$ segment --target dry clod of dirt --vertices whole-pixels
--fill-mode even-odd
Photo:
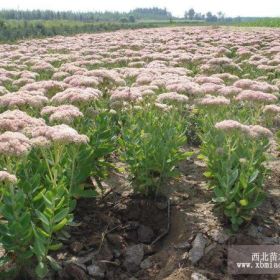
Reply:
[[[162,280],[190,280],[191,278],[191,271],[185,268],[181,269],[179,269],[174,271],[172,274]]]
[[[160,202],[156,202],[155,204],[158,209],[163,210],[167,208],[168,206],[168,202],[166,201],[158,201]]]
[[[223,230],[215,229],[217,230],[213,230],[210,234],[214,241],[219,242],[217,243],[222,244],[225,243],[230,237],[230,235],[228,234]]]
[[[131,272],[135,272],[138,270],[142,260],[143,260],[144,254],[144,246],[141,244],[137,244],[139,245],[135,245],[128,247],[125,253],[124,267],[129,271]]]
[[[78,253],[82,250],[84,246],[82,245],[84,244],[78,241],[76,241],[74,242],[70,245],[70,249],[73,253],[77,254]]]
[[[72,262],[78,265],[78,266],[85,265],[86,265],[92,262],[92,261],[96,256],[96,252],[92,252],[90,253],[89,253],[83,256],[78,257],[74,256],[71,258],[70,259],[68,262]]]
[[[107,234],[106,237],[110,244],[111,244],[116,248],[120,249],[124,247],[125,246],[125,242],[123,238],[120,234],[114,233],[110,233],[112,234]]]
[[[152,229],[149,227],[144,225],[140,225],[137,231],[138,237],[138,241],[141,243],[147,243],[147,244],[151,242],[152,241],[154,237],[154,233]]]
[[[61,272],[60,270],[60,278],[64,280],[87,280],[88,278],[86,273],[82,268],[77,265],[73,264],[75,263],[71,263],[66,266],[65,267]]]
[[[248,235],[254,238],[261,238],[262,236],[261,232],[259,231],[259,227],[254,226],[256,225],[251,224],[248,229],[247,232]]]
[[[187,241],[183,242],[182,242],[174,245],[174,248],[177,249],[183,250],[187,250],[191,248],[191,244]]]
[[[150,268],[153,264],[150,258],[149,257],[145,259],[141,262],[140,266],[141,268],[142,269],[146,269]]]
[[[192,243],[192,248],[189,252],[189,258],[192,263],[192,264],[196,264],[204,255],[204,252],[207,242],[206,238],[204,237],[202,233],[198,233],[195,238],[193,242]]]
[[[211,251],[217,247],[217,244],[216,243],[212,243],[205,248],[205,252],[204,252],[206,256],[210,251]]]
[[[87,269],[90,276],[94,277],[94,279],[104,279],[105,275],[105,274],[104,270],[100,267],[94,264],[89,266],[88,265]]]
[[[196,272],[194,272],[193,274],[192,272],[191,279],[192,280],[208,280],[208,278],[201,274]]]

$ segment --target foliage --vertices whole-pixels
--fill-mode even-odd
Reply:
[[[113,31],[124,29],[151,28],[165,26],[169,26],[170,24],[169,20],[167,21],[163,20],[155,21],[157,20],[149,21],[134,21],[133,16],[122,18],[115,22],[100,21],[96,22],[86,22],[63,20],[54,20],[50,21],[36,20],[30,21],[12,20],[8,20],[3,22],[5,26],[4,28],[0,28],[0,42],[12,42],[23,39],[30,38],[39,38],[52,36],[59,35],[72,35],[82,33],[93,33]],[[171,25],[189,25],[190,22],[173,21]]]
[[[7,167],[9,172],[17,174],[18,184],[9,184],[8,188],[1,188],[3,198],[0,204],[1,224],[0,228],[1,232],[1,242],[7,254],[7,262],[15,261],[15,273],[17,274],[24,271],[26,274],[34,262],[34,258],[37,257],[37,262],[36,273],[40,278],[45,276],[48,271],[48,264],[55,265],[53,260],[48,256],[49,250],[56,250],[60,248],[62,244],[57,241],[55,235],[66,225],[70,223],[72,219],[71,212],[73,209],[73,205],[71,189],[67,188],[68,171],[74,174],[75,170],[68,170],[72,166],[71,161],[74,156],[70,153],[74,150],[79,150],[79,145],[72,149],[67,149],[67,145],[59,144],[55,144],[50,147],[35,149],[26,157],[21,160],[16,159],[12,157],[4,157],[1,161],[1,167]],[[46,177],[41,175],[46,173]]]
[[[132,110],[123,121],[121,125],[122,129],[120,143],[122,153],[121,158],[128,166],[132,178],[135,191],[147,195],[157,195],[162,189],[164,182],[169,178],[175,176],[177,172],[175,168],[178,162],[186,158],[190,154],[183,151],[182,147],[186,142],[185,129],[186,131],[184,119],[180,116],[179,112],[175,110],[171,112],[164,112],[151,105],[146,105],[146,107]]]
[[[58,265],[49,255],[50,251],[59,249],[62,245],[58,240],[60,232],[64,227],[72,222],[72,212],[75,208],[77,198],[84,197],[95,197],[97,193],[89,179],[93,176],[102,192],[101,182],[106,176],[111,165],[106,158],[116,149],[116,131],[113,127],[114,121],[114,115],[110,114],[104,107],[103,101],[98,105],[91,101],[86,104],[79,104],[84,116],[75,120],[72,124],[79,132],[87,134],[89,140],[87,144],[78,142],[74,140],[51,142],[47,145],[32,148],[31,152],[22,158],[18,158],[2,155],[0,159],[0,170],[5,170],[17,176],[18,182],[13,184],[9,184],[8,188],[4,186],[0,186],[0,218],[0,230],[1,234],[0,241],[7,254],[4,260],[7,264],[11,263],[15,274],[23,273],[27,278],[34,263],[37,264],[35,271],[38,277],[42,278],[47,274],[49,266],[58,269]],[[57,121],[51,125],[59,125],[61,121]],[[49,123],[47,116],[45,121]]]
[[[265,154],[269,146],[267,139],[251,139],[239,133],[227,135],[215,132],[206,136],[205,138],[202,152],[207,158],[208,171],[207,174],[211,179],[214,196],[213,201],[220,205],[224,213],[230,220],[233,230],[237,230],[240,225],[245,221],[249,222],[252,216],[252,211],[262,203],[264,198],[263,184],[266,170],[263,164],[266,159]]]
[[[264,198],[263,183],[267,171],[264,165],[266,158],[265,153],[269,147],[269,140],[266,138],[249,137],[246,133],[237,130],[233,132],[220,131],[214,127],[216,121],[225,119],[226,113],[229,113],[224,109],[216,109],[216,116],[212,110],[211,117],[204,118],[200,136],[202,142],[200,158],[204,160],[207,164],[207,171],[204,175],[210,179],[210,186],[213,191],[213,201],[218,205],[230,222],[233,230],[236,231],[244,222],[248,222],[252,217],[253,210],[261,204]],[[237,119],[248,120],[246,110],[234,111],[230,112]]]
[[[87,121],[82,120],[77,126],[80,131],[85,131],[89,137],[89,144],[82,147],[76,155],[76,161],[75,172],[71,186],[78,186],[82,183],[87,191],[79,192],[75,193],[79,196],[88,196],[92,191],[88,190],[85,184],[86,180],[89,176],[93,176],[102,192],[102,186],[100,182],[107,177],[109,169],[113,167],[108,161],[108,156],[116,150],[117,138],[116,136],[117,132],[114,125],[114,118],[106,109],[102,112],[100,112],[94,117],[94,121],[90,121],[89,118],[84,119]]]
[[[125,17],[133,16],[139,19],[170,19],[171,13],[164,9],[153,7],[155,8],[138,8],[126,13],[124,12],[111,12],[107,11],[103,12],[83,12],[63,11],[41,10],[25,10],[27,11],[19,10],[0,10],[0,18],[4,19],[23,20],[66,20],[87,22],[100,21],[117,21]]]
[[[280,18],[276,18],[278,17],[274,18],[255,18],[245,21],[242,22],[237,25],[243,26],[254,27],[276,27],[274,28],[280,27]]]

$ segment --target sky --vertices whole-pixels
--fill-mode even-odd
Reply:
[[[0,0],[0,9],[26,9],[30,10],[35,9],[65,10],[82,11],[128,11],[135,8],[142,7],[155,7],[167,8],[175,16],[183,16],[185,10],[192,8],[199,12],[205,13],[209,11],[216,13],[220,11],[224,12],[228,16],[280,16],[280,0],[264,0],[266,1],[258,0],[136,0],[138,1],[132,0],[49,0],[45,1],[41,0]]]

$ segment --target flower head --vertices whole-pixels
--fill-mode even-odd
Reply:
[[[27,133],[34,139],[37,139],[37,147],[39,143],[38,141],[41,141],[43,143],[47,143],[46,140],[47,140],[53,143],[71,144],[86,144],[89,140],[87,136],[85,135],[79,134],[76,130],[65,124],[61,124],[61,125],[50,126],[44,125],[46,126],[42,126],[35,129],[29,129]]]
[[[225,120],[220,122],[219,122],[215,124],[215,128],[219,130],[230,133],[235,131],[239,131],[244,132],[248,131],[248,127],[247,126],[242,124],[237,121],[233,120]]]
[[[33,127],[44,126],[46,122],[42,119],[33,118],[24,112],[19,110],[8,110],[3,113],[0,114],[0,130],[5,131],[17,131],[19,132],[28,127]]]
[[[200,105],[212,107],[213,106],[226,106],[230,104],[230,100],[222,96],[215,96],[209,95],[199,100],[198,103]]]
[[[238,101],[244,101],[259,102],[268,103],[272,103],[277,101],[277,97],[275,95],[258,91],[249,90],[245,90],[241,92],[240,92],[235,99]]]
[[[249,131],[248,135],[253,138],[259,139],[260,138],[271,138],[273,135],[273,133],[268,129],[259,125],[250,125],[249,127]]]
[[[187,96],[180,94],[179,94],[175,92],[166,92],[168,93],[163,93],[159,95],[158,96],[156,100],[157,103],[169,103],[184,104],[188,103],[189,98]]]
[[[10,183],[15,184],[17,181],[17,179],[15,175],[13,175],[6,171],[0,171],[0,182],[5,183]]]
[[[23,134],[18,132],[12,132],[8,131],[1,134],[0,135],[0,154],[7,156],[23,156],[29,153],[31,149],[31,143],[29,139]]]
[[[273,115],[277,115],[280,114],[280,106],[279,106],[272,104],[271,105],[267,105],[263,107],[265,108],[263,110],[265,114]]]
[[[11,93],[6,94],[2,96],[0,96],[0,106],[9,108],[18,107],[26,105],[36,108],[40,108],[41,107],[48,102],[48,98],[38,93],[37,95],[31,94],[27,93],[29,92],[22,91],[21,92]]]
[[[51,102],[53,102],[59,104],[68,104],[83,103],[87,103],[89,102],[98,100],[102,95],[101,91],[97,89],[87,88],[69,88],[65,90],[56,94],[51,98]]]
[[[57,107],[53,106],[48,106],[44,107],[41,111],[41,116],[48,115],[51,122],[60,121],[58,122],[68,123],[68,124],[73,122],[74,120],[75,119],[83,116],[83,113],[76,107],[72,105],[62,105]]]

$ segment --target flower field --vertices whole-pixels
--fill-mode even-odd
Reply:
[[[174,27],[143,30],[124,30],[111,33],[89,34],[22,41],[14,45],[0,45],[0,274],[6,279],[206,279],[229,279],[226,270],[226,247],[231,244],[280,244],[280,194],[279,190],[280,172],[278,155],[280,140],[280,29],[253,29],[210,27]],[[257,279],[278,279],[265,277]]]

